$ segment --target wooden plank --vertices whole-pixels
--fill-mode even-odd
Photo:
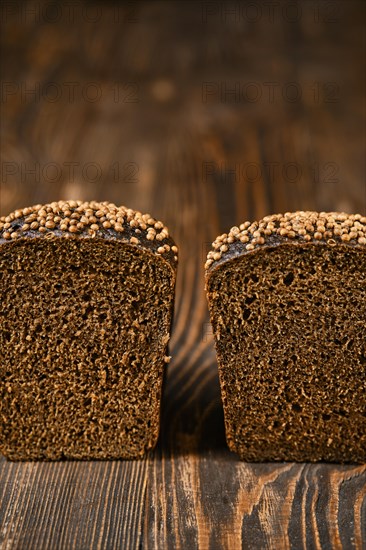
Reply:
[[[183,455],[173,462],[165,461],[162,467],[155,462],[151,495],[152,501],[148,511],[149,528],[146,533],[146,548],[170,547],[175,548],[323,548],[362,548],[365,538],[365,526],[361,524],[359,501],[365,498],[365,472],[363,467],[300,464],[258,465],[239,463],[222,451],[213,455],[197,456],[193,459]],[[183,518],[179,511],[184,510]],[[345,506],[345,494],[348,498]]]
[[[0,541],[0,548],[68,548],[73,549],[86,548],[117,547],[122,539],[128,548],[138,548],[144,511],[143,504],[146,490],[147,461],[129,462],[74,462],[54,464],[50,463],[6,463],[3,458],[1,462],[0,503],[0,516],[1,520]]]
[[[47,2],[10,3],[2,15],[3,81],[7,86],[2,107],[2,176],[0,188],[0,215],[26,205],[60,198],[109,200],[148,212],[164,220],[181,248],[170,362],[164,398],[160,441],[156,450],[139,462],[10,463],[0,459],[0,548],[9,550],[134,548],[287,549],[362,549],[366,543],[366,470],[365,466],[318,464],[242,464],[226,447],[216,362],[203,285],[203,263],[212,239],[233,225],[271,213],[299,209],[366,211],[364,151],[364,83],[360,77],[364,63],[364,2],[332,2],[272,3],[208,2],[152,2],[97,4],[94,12],[81,2],[52,19]],[[51,82],[60,95],[54,102],[51,88],[42,88]],[[85,94],[100,91],[101,97],[95,101]],[[75,96],[69,94],[71,82],[75,83]],[[101,176],[93,178],[93,166]]]

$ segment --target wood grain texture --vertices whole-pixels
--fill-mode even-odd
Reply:
[[[317,464],[244,464],[227,450],[215,355],[203,286],[203,263],[212,239],[233,225],[272,213],[297,209],[336,210],[366,213],[364,87],[365,6],[363,2],[249,3],[202,2],[74,3],[71,11],[35,1],[24,3],[9,2],[2,10],[2,106],[0,215],[29,204],[74,198],[109,200],[151,213],[166,222],[180,249],[175,318],[162,414],[161,436],[157,449],[140,462],[11,463],[0,459],[0,548],[9,550],[128,549],[361,549],[366,547],[366,470],[364,466]]]

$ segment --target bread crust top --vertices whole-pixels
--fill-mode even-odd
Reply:
[[[27,238],[44,238],[48,239],[61,238],[94,238],[119,240],[134,246],[141,246],[162,257],[175,268],[178,258],[178,250],[165,225],[148,214],[143,214],[137,211],[105,201],[105,202],[73,200],[61,201],[45,204],[39,204],[14,211],[8,215],[0,218],[0,244],[8,243]]]
[[[209,251],[205,265],[206,273],[214,269],[219,265],[242,254],[250,253],[266,246],[274,246],[282,244],[307,244],[318,243],[332,247],[338,244],[345,244],[360,247],[366,247],[366,217],[359,214],[350,214],[338,212],[295,211],[282,214],[269,215],[258,221],[242,223],[239,227],[235,226],[231,228],[229,232],[218,236],[212,244],[212,250]]]

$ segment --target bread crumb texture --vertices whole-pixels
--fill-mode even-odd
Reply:
[[[105,203],[70,201],[23,209],[1,219],[0,272],[0,452],[12,460],[32,460],[138,458],[156,445],[159,431],[161,392],[167,363],[170,359],[168,348],[173,307],[176,267],[174,259],[167,261],[168,232],[162,223],[128,209]],[[146,235],[154,235],[162,251],[152,250]],[[134,235],[139,244],[130,240]],[[4,238],[4,231],[11,235]]]
[[[262,222],[233,229],[226,238],[216,240],[216,244],[243,236],[256,241],[254,252],[249,254],[245,248],[206,272],[206,288],[217,354],[228,446],[246,461],[320,461],[365,463],[366,456],[366,248],[363,244],[366,219],[358,215],[334,214],[296,213],[269,217]],[[268,243],[269,231],[277,237],[272,246],[263,246],[262,239]],[[283,229],[288,236],[280,234]]]
[[[208,254],[205,268],[208,269],[219,262],[229,258],[235,253],[250,252],[262,246],[291,241],[306,243],[317,241],[333,246],[340,242],[349,243],[353,245],[366,245],[366,217],[359,214],[350,214],[333,212],[296,211],[283,214],[276,214],[267,216],[259,221],[242,223],[239,227],[235,226],[231,228],[229,232],[218,236],[212,244],[213,249]]]

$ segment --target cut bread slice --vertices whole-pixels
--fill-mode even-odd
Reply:
[[[247,222],[216,239],[206,261],[206,290],[216,347],[228,446],[246,461],[301,461],[366,462],[366,217],[341,213],[300,212],[269,216],[258,222]]]
[[[0,452],[11,460],[30,460],[137,458],[155,446],[158,437],[163,376],[169,359],[167,348],[170,335],[177,262],[177,249],[165,226],[150,216],[105,202],[61,201],[20,210],[0,219]]]

